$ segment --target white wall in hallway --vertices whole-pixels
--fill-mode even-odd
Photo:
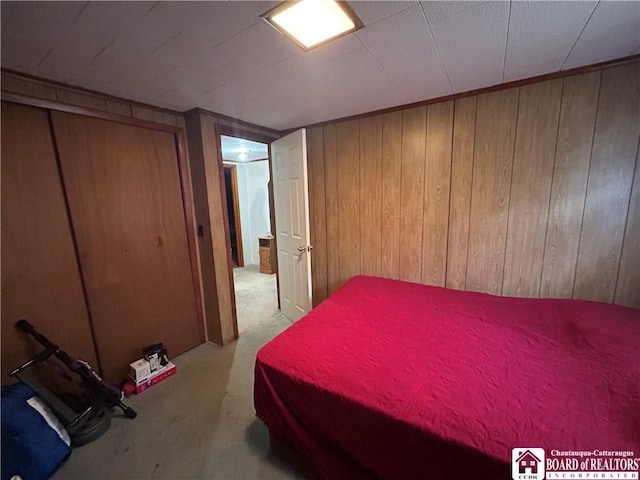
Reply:
[[[240,207],[240,216],[242,232],[242,239],[245,265],[259,265],[258,237],[267,235],[270,231],[270,217],[269,212],[268,189],[269,173],[268,160],[245,163],[236,163],[238,178],[238,191]]]

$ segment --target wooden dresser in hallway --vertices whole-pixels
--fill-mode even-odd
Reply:
[[[277,264],[275,248],[275,241],[273,236],[264,236],[258,238],[259,243],[260,273],[272,274],[276,272],[277,268]]]

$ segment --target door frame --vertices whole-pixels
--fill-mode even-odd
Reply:
[[[273,179],[271,149],[271,144],[276,138],[251,131],[218,123],[215,123],[215,137],[219,174],[224,181],[224,165],[222,156],[221,139],[221,135],[230,136],[263,143],[267,145],[268,162],[269,172],[268,197],[269,195],[270,225],[271,231],[275,233],[275,216],[273,196]],[[235,290],[230,246],[229,223],[227,206],[226,201],[227,196],[226,189],[226,183],[221,180],[221,193],[223,204],[224,224],[227,247],[226,248],[228,256],[228,267],[229,280],[231,291],[231,297],[233,301],[233,312],[235,337],[238,338],[238,334]],[[276,289],[278,305],[278,309],[280,309],[280,295],[279,274],[276,270]],[[275,248],[277,252],[277,242]]]
[[[239,192],[237,176],[237,165],[228,164],[223,164],[223,170],[230,170],[231,182],[231,198],[233,205],[232,204],[235,220],[236,245],[238,260],[238,267],[244,267],[244,256],[242,238],[242,232],[240,215],[239,204]],[[225,182],[225,189],[226,187],[226,180]],[[230,231],[230,224],[229,229]]]

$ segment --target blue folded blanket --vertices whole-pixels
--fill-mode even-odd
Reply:
[[[50,478],[53,474],[69,456],[71,451],[65,431],[61,432],[66,441],[28,401],[37,395],[31,388],[26,385],[18,383],[8,386],[1,386],[1,408],[2,412],[1,421],[1,480],[9,480],[16,475],[25,480],[42,480]]]

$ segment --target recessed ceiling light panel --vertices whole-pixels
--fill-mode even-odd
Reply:
[[[262,16],[270,24],[293,40],[305,50],[309,50],[320,45],[361,28],[363,24],[357,16],[345,2],[330,0],[300,0],[285,2]]]

